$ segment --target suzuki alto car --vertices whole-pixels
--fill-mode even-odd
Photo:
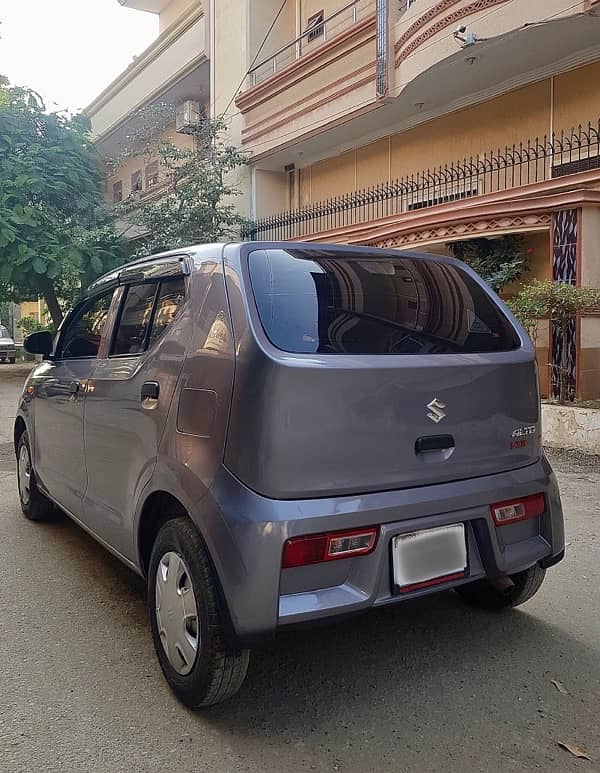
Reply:
[[[99,279],[63,322],[55,341],[44,331],[27,338],[26,350],[46,356],[25,384],[14,429],[20,499],[26,518],[44,520],[57,505],[132,569],[147,578],[149,617],[158,659],[171,689],[190,707],[208,706],[232,696],[244,682],[251,645],[281,629],[326,621],[413,599],[438,590],[455,589],[466,602],[489,610],[503,610],[527,601],[541,586],[546,569],[563,558],[563,520],[557,483],[542,450],[537,372],[533,345],[501,300],[460,261],[414,253],[331,245],[258,242],[199,246],[138,260]]]

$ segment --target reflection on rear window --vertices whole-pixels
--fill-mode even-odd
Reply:
[[[499,309],[480,286],[459,268],[434,261],[405,258],[344,256],[337,253],[275,249],[253,251],[249,257],[250,276],[262,325],[269,340],[278,348],[293,353],[384,354],[444,354],[506,351],[519,347],[517,334]]]

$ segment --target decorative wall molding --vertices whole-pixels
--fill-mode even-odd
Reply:
[[[317,108],[334,100],[370,81],[374,80],[376,75],[374,62],[370,61],[367,64],[353,71],[317,90],[308,98],[304,97],[287,105],[283,108],[270,114],[266,117],[248,124],[241,131],[242,144],[246,144],[263,135],[272,131],[282,125],[288,124],[292,120],[310,112]],[[318,96],[322,98],[315,102],[309,102],[310,98],[315,100]],[[365,76],[358,80],[351,80],[360,76]],[[302,133],[299,129],[298,136]]]
[[[539,214],[511,216],[483,219],[469,222],[446,224],[431,228],[407,232],[382,239],[376,239],[366,242],[371,246],[386,248],[404,247],[418,244],[439,242],[447,240],[468,238],[482,236],[489,234],[542,229],[552,227],[552,216],[548,212]]]
[[[436,34],[455,23],[464,19],[464,17],[503,3],[509,2],[511,0],[474,0],[474,1],[457,9],[439,20],[424,32],[414,39],[411,43],[401,50],[402,44],[396,44],[395,49],[398,53],[395,62],[397,68],[406,58],[423,44]]]
[[[462,0],[442,0],[427,10],[424,14],[417,18],[399,38],[396,42],[394,48],[395,53],[398,53],[401,47],[423,27],[439,15],[458,3]]]

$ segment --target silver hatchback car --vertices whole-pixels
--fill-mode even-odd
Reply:
[[[21,506],[28,519],[47,519],[56,504],[135,571],[147,577],[149,618],[158,658],[169,685],[191,707],[209,706],[233,695],[244,682],[251,644],[284,628],[326,621],[453,587],[467,603],[497,611],[523,603],[539,589],[546,570],[564,555],[563,517],[557,484],[541,447],[539,399],[534,347],[506,307],[471,270],[458,261],[413,253],[317,244],[258,243],[202,245],[137,261],[99,279],[64,321],[54,342],[46,332],[30,335],[25,348],[46,357],[26,381],[14,429]]]

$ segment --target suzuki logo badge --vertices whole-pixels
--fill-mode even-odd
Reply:
[[[427,406],[430,412],[427,415],[430,420],[437,424],[443,420],[447,416],[443,409],[447,406],[437,398],[434,398]]]

